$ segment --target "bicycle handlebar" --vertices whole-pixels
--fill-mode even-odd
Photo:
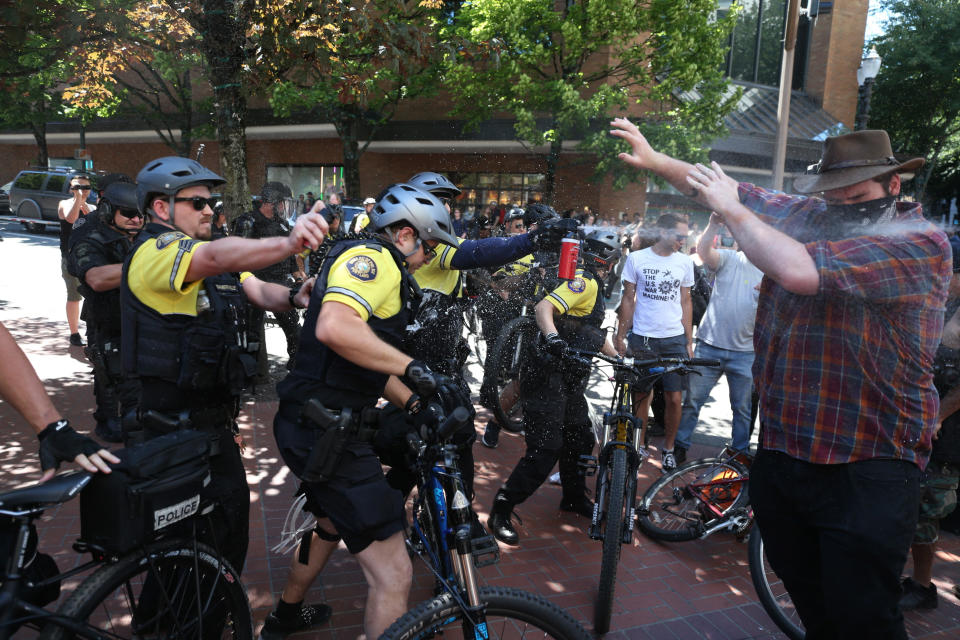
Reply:
[[[570,348],[567,353],[587,359],[596,358],[612,364],[616,368],[639,370],[646,370],[652,373],[656,373],[653,369],[660,367],[678,366],[682,367],[697,366],[720,366],[720,360],[704,358],[660,357],[649,359],[636,359],[632,357],[612,357],[601,353],[588,350]]]

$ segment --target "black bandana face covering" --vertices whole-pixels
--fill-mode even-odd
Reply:
[[[892,196],[887,196],[882,198],[854,204],[827,205],[826,214],[826,226],[824,230],[828,239],[836,239],[842,237],[848,237],[864,233],[864,227],[880,222],[891,220],[895,212],[896,197]]]

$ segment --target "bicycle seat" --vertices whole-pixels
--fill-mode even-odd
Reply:
[[[6,509],[59,504],[74,498],[90,480],[92,474],[85,471],[75,471],[56,476],[47,482],[0,494],[0,509]]]

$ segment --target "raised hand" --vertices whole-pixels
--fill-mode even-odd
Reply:
[[[631,166],[640,169],[651,169],[654,163],[656,153],[636,125],[627,119],[622,117],[614,119],[611,123],[612,128],[609,134],[626,140],[630,145],[633,153],[618,153],[618,158]]]

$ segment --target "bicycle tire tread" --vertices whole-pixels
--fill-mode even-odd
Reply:
[[[597,600],[594,617],[594,629],[597,634],[605,634],[609,629],[616,584],[616,577],[621,551],[621,541],[625,522],[623,512],[625,500],[627,463],[627,451],[618,447],[611,452],[611,481],[607,491],[609,498],[606,514],[607,520],[603,535],[601,567]],[[611,514],[615,514],[616,522],[611,521]]]

